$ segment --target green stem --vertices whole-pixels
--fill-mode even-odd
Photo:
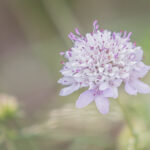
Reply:
[[[134,140],[134,150],[138,150],[138,145],[137,147],[138,142],[138,138],[136,133],[133,128],[132,124],[129,118],[126,110],[122,104],[120,103],[119,99],[117,99],[118,105],[119,105],[125,120],[128,127],[131,135]]]
[[[80,26],[77,19],[76,18],[74,14],[70,8],[69,5],[66,0],[40,0],[43,2],[43,6],[44,5],[46,10],[56,27],[60,35],[64,41],[66,45],[66,46],[70,46],[70,39],[66,38],[66,33],[68,33],[74,29],[75,27],[79,27],[82,32],[83,30]],[[66,17],[61,17],[64,16]],[[61,16],[60,14],[61,12]]]

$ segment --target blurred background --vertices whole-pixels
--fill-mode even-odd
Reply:
[[[0,149],[3,150],[82,150],[123,150],[128,149],[132,150],[132,140],[124,122],[120,111],[115,101],[110,99],[111,106],[111,110],[109,114],[105,116],[100,115],[93,104],[84,109],[80,110],[76,109],[74,105],[81,91],[76,92],[66,97],[60,97],[59,92],[62,86],[57,84],[57,81],[61,76],[59,72],[62,66],[60,63],[63,59],[58,53],[64,51],[71,47],[72,43],[68,38],[68,34],[78,27],[82,34],[92,31],[92,24],[95,19],[98,19],[101,28],[108,29],[115,31],[125,30],[133,32],[132,41],[143,47],[144,53],[144,62],[150,66],[150,0],[0,0],[0,94]],[[122,88],[120,91],[120,99],[124,105],[128,108],[128,112],[137,132],[140,136],[139,144],[140,150],[150,150],[150,111],[149,107],[150,103],[150,95],[139,95],[135,97],[127,95]],[[150,85],[150,73],[143,80]]]

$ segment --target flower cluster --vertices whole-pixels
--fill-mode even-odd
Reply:
[[[94,100],[98,109],[102,114],[106,114],[109,110],[109,104],[108,97],[117,98],[118,96],[118,88],[123,82],[125,85],[125,89],[128,94],[132,95],[136,95],[137,93],[141,93],[145,94],[150,93],[150,87],[138,79],[144,77],[147,73],[149,71],[150,67],[146,65],[142,62],[143,54],[143,50],[138,46],[130,41],[130,37],[132,33],[122,32],[113,32],[106,30],[100,29],[96,19],[93,24],[93,31],[90,33],[88,33],[84,36],[80,33],[78,29],[75,29],[76,35],[70,32],[69,37],[73,43],[73,47],[66,51],[59,54],[64,56],[68,61],[63,63],[64,65],[62,70],[59,70],[64,77],[57,82],[63,85],[67,85],[69,87],[63,88],[60,92],[60,96],[65,96],[70,94],[79,89],[84,87],[88,87],[88,89],[80,95],[76,103],[76,108],[82,108],[86,106]]]

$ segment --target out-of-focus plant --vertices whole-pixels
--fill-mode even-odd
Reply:
[[[0,94],[0,150],[20,150],[20,146],[22,150],[26,149],[33,150],[38,150],[38,149],[34,143],[33,145],[33,140],[34,138],[32,134],[30,133],[23,132],[24,126],[21,121],[21,119],[23,119],[22,111],[20,110],[18,101],[17,100],[15,97],[4,94]],[[39,134],[35,135],[38,136],[39,136]]]
[[[11,150],[15,150],[13,142],[17,136],[17,132],[16,123],[17,123],[16,121],[19,116],[19,111],[17,99],[15,97],[4,94],[0,94],[0,142],[1,140],[0,144],[1,148]]]
[[[138,146],[139,150],[146,150],[150,149],[150,143],[149,145],[150,136],[150,132],[148,128],[146,126],[143,120],[134,120],[134,129],[139,136],[138,137]],[[134,148],[134,139],[131,134],[127,126],[125,125],[122,129],[119,137],[118,138],[118,150],[133,150]]]
[[[17,117],[18,115],[18,104],[16,98],[12,96],[4,95],[6,94],[1,94],[0,97],[0,122],[2,123],[11,119],[13,119]]]
[[[114,139],[112,134],[107,134],[113,132],[112,128],[116,126],[116,122],[120,122],[121,120],[121,115],[117,112],[119,111],[118,107],[116,107],[112,102],[112,105],[114,105],[113,110],[106,116],[108,117],[99,116],[99,113],[94,109],[94,105],[92,105],[85,109],[76,110],[76,109],[72,103],[68,104],[67,104],[60,108],[55,109],[50,111],[47,119],[43,122],[39,124],[36,124],[30,127],[25,128],[23,131],[24,133],[35,137],[36,136],[42,137],[41,140],[47,138],[50,142],[49,146],[50,148],[55,147],[54,149],[58,149],[59,150],[61,148],[61,144],[65,143],[69,143],[67,147],[62,149],[72,150],[79,149],[85,150],[89,150],[93,148],[95,150],[99,150],[99,148],[106,149],[114,149],[115,147],[114,143],[115,139]]]
[[[53,148],[59,150],[62,144],[67,143],[66,147],[61,149],[74,150],[79,149],[86,150],[90,150],[92,147],[95,150],[103,149],[108,150],[118,149],[119,150],[134,150],[134,139],[127,125],[122,123],[123,121],[119,107],[111,100],[112,109],[108,115],[104,117],[99,115],[97,111],[94,109],[94,105],[89,106],[83,110],[83,109],[76,110],[73,104],[67,104],[62,107],[55,109],[51,110],[48,114],[48,118],[44,121],[38,124],[35,124],[29,127],[24,128],[22,131],[23,134],[33,138],[38,137],[40,138],[40,141],[49,140],[49,148]],[[150,145],[149,144],[150,135],[149,132],[150,127],[145,124],[148,118],[149,114],[146,110],[146,105],[138,99],[136,104],[134,100],[130,103],[129,112],[131,121],[134,127],[134,131],[138,137],[138,146],[139,150],[148,150]],[[115,141],[117,144],[117,148],[115,148]],[[124,97],[126,98],[122,100],[127,100],[128,97]],[[128,106],[128,102],[126,105]],[[42,143],[40,146],[42,147]],[[146,117],[145,112],[147,115]],[[119,138],[113,138],[118,137]]]

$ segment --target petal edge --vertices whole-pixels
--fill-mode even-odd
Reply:
[[[109,100],[105,97],[100,96],[96,96],[95,101],[97,108],[98,109],[100,113],[105,114],[107,114],[109,111]]]
[[[75,91],[79,89],[80,85],[78,84],[73,84],[73,85],[66,87],[62,89],[61,90],[59,95],[62,96],[66,96],[71,94]]]
[[[88,90],[86,91],[81,94],[76,102],[76,106],[77,108],[81,108],[85,107],[89,104],[94,100],[93,90]]]

